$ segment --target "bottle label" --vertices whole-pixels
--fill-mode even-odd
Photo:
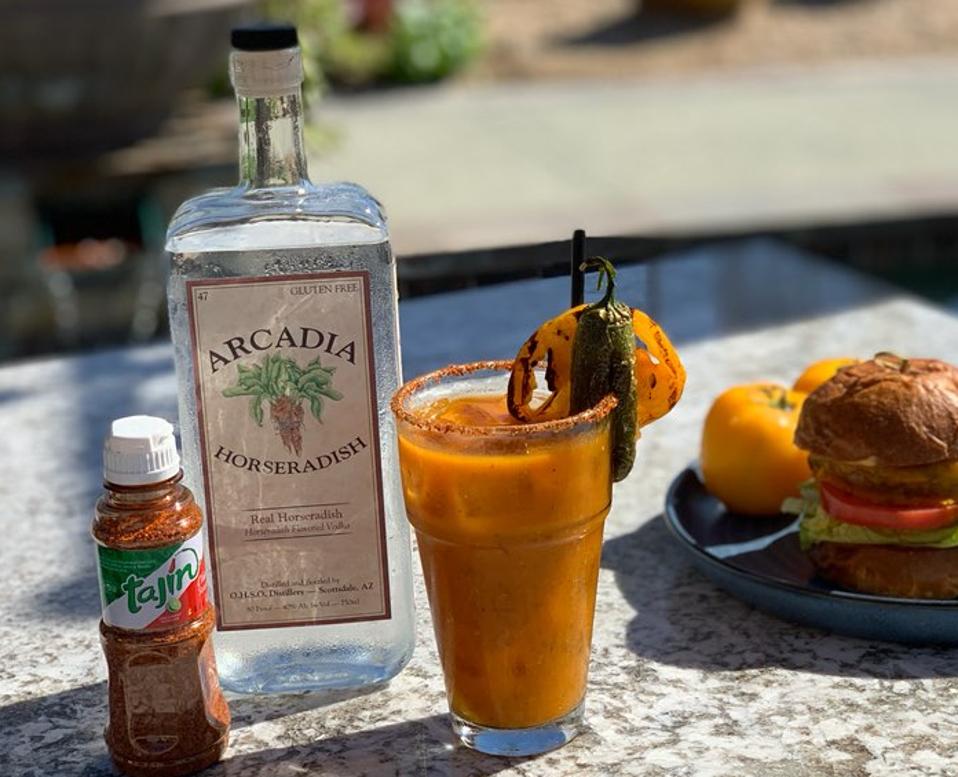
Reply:
[[[131,630],[150,630],[165,629],[188,623],[201,615],[207,607],[207,587],[203,548],[202,533],[198,533],[186,541],[161,547],[139,550],[120,549],[98,546],[98,568],[103,620],[109,625]]]
[[[309,625],[390,618],[390,603],[368,273],[353,271],[277,277],[200,280],[187,282],[199,431],[218,627],[223,630]]]

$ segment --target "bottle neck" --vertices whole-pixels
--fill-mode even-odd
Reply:
[[[135,486],[122,486],[108,482],[104,483],[107,500],[110,505],[117,508],[143,508],[144,506],[161,507],[176,501],[181,492],[180,482],[183,475],[181,470],[178,474],[169,479],[158,483]]]
[[[304,146],[302,97],[300,89],[286,94],[263,97],[238,96],[240,118],[239,151],[240,184],[255,189],[288,186],[299,186],[309,181]]]

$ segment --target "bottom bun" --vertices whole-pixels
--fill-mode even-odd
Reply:
[[[899,546],[833,543],[823,542],[812,545],[808,554],[821,577],[844,588],[855,591],[897,597],[936,599],[958,599],[958,548],[911,548]]]

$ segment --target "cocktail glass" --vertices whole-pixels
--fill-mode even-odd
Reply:
[[[511,362],[485,362],[448,367],[405,384],[394,397],[392,407],[396,417],[404,495],[408,517],[415,529],[454,729],[464,745],[495,755],[530,755],[560,747],[581,732],[604,519],[611,503],[610,414],[617,401],[611,396],[579,415],[543,423],[515,424],[505,410],[505,394]]]

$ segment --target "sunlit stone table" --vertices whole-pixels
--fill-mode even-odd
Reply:
[[[364,695],[233,698],[234,725],[228,757],[210,775],[577,775],[725,775],[767,777],[958,774],[958,652],[941,648],[913,648],[841,637],[781,621],[732,599],[692,569],[667,533],[661,518],[664,494],[672,477],[696,456],[701,421],[712,397],[729,384],[763,378],[791,381],[805,363],[820,357],[890,350],[958,361],[958,319],[887,287],[773,243],[749,242],[710,247],[620,272],[621,297],[661,320],[678,344],[690,376],[684,399],[670,417],[643,432],[635,471],[615,489],[600,575],[587,713],[592,730],[565,748],[535,759],[505,760],[482,756],[454,745],[445,713],[444,695],[421,579],[417,581],[419,644],[410,665],[389,686]],[[0,776],[110,775],[101,733],[105,717],[105,672],[97,637],[98,596],[88,523],[99,485],[99,446],[109,418],[141,411],[175,418],[175,389],[170,349],[164,344],[8,365],[0,368],[0,482],[4,594],[0,606]],[[456,361],[509,356],[539,321],[556,313],[568,300],[565,279],[529,281],[411,300],[400,306],[406,375]]]

